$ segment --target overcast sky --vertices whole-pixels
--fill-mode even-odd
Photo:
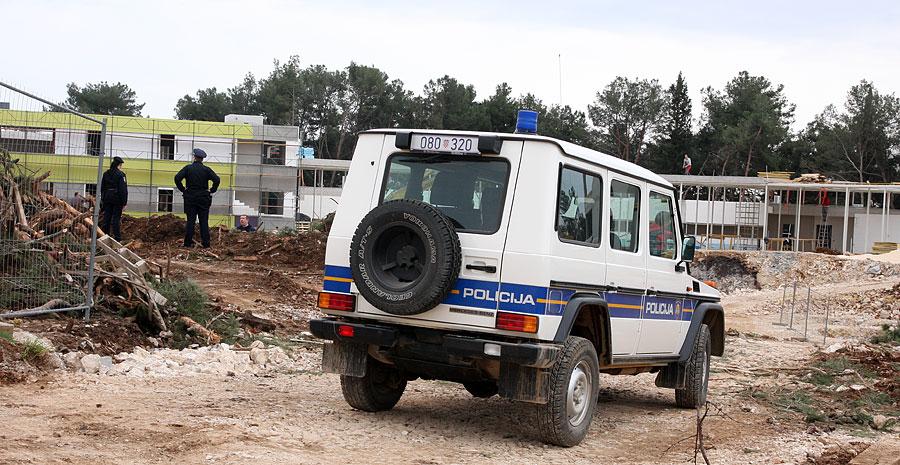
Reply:
[[[56,101],[64,100],[67,82],[121,81],[131,86],[145,104],[144,116],[171,117],[179,97],[210,85],[223,89],[237,84],[248,71],[262,78],[272,69],[272,61],[298,54],[304,64],[324,64],[333,70],[353,62],[377,66],[418,93],[429,79],[447,74],[476,87],[480,99],[491,94],[496,83],[507,81],[516,93],[532,92],[547,103],[563,102],[583,111],[601,88],[616,76],[656,78],[666,87],[683,70],[694,101],[695,118],[699,117],[700,89],[709,85],[719,89],[742,69],[783,84],[789,100],[797,105],[797,129],[830,103],[842,104],[848,87],[862,79],[872,80],[883,92],[900,93],[900,2],[770,1],[658,1],[624,2],[558,0],[505,2],[459,0],[439,2],[413,1],[219,1],[0,0],[0,14],[4,43],[0,51],[0,79]],[[562,57],[562,96],[558,55]]]

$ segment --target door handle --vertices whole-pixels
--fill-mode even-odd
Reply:
[[[468,270],[475,270],[482,271],[488,273],[496,273],[497,269],[496,265],[480,265],[468,264],[464,267]]]

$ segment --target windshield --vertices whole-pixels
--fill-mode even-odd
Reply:
[[[510,167],[506,160],[497,158],[467,157],[456,155],[419,155],[395,154],[389,159],[388,170],[381,196],[382,202],[401,199],[420,200],[433,205],[450,218],[459,232],[491,233],[499,230]]]

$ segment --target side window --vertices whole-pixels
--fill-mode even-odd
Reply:
[[[618,250],[633,252],[638,252],[640,205],[640,187],[614,180],[611,183],[610,208],[610,248]]]
[[[598,176],[586,173],[567,167],[562,167],[560,175],[558,198],[557,227],[558,237],[562,240],[580,242],[592,245],[600,244],[602,209],[602,179]]]
[[[674,213],[673,204],[670,196],[651,191],[649,197],[649,207],[650,212],[649,219],[649,251],[652,256],[660,257],[670,259],[676,258],[677,252],[677,239],[674,218]]]

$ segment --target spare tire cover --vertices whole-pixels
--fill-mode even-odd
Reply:
[[[461,254],[459,238],[450,220],[435,207],[424,202],[404,199],[386,202],[369,212],[358,225],[351,243],[350,262],[353,280],[361,296],[378,309],[394,315],[413,315],[425,312],[437,306],[445,298],[457,279],[461,263]]]

